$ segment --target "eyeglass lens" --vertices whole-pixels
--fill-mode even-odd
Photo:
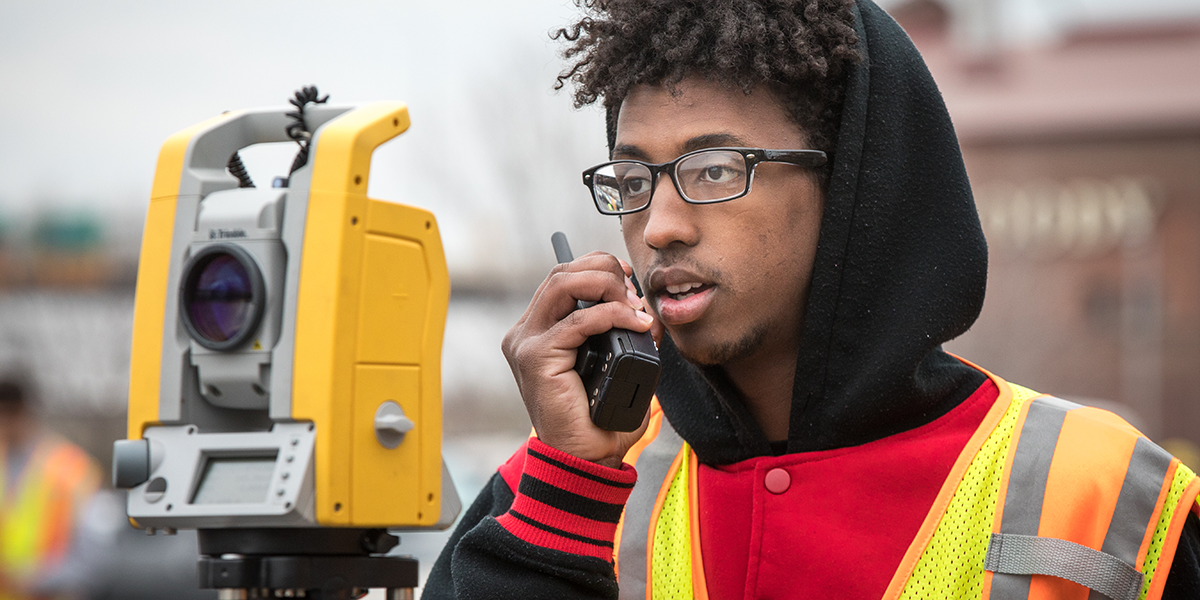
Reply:
[[[693,202],[717,202],[735,197],[746,192],[748,185],[748,175],[746,161],[739,152],[727,150],[715,150],[693,154],[679,161],[675,167],[675,179],[685,198]],[[627,212],[641,209],[649,202],[654,185],[650,169],[645,165],[635,162],[616,162],[597,169],[593,176],[593,188],[596,199],[603,209],[609,212]]]

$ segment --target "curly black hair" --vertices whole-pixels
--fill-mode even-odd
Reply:
[[[574,64],[559,75],[554,89],[561,89],[568,80],[575,84],[574,100],[577,108],[602,100],[608,115],[608,148],[614,146],[616,116],[621,103],[631,88],[640,84],[663,85],[672,93],[678,93],[678,84],[688,76],[699,75],[718,82],[739,86],[747,94],[763,84],[779,96],[791,118],[808,137],[809,146],[831,153],[836,139],[848,67],[861,60],[854,25],[853,0],[574,0],[584,14],[578,22],[551,35],[572,42],[561,54]]]

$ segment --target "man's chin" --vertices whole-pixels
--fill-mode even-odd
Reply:
[[[743,333],[740,337],[720,340],[705,340],[697,339],[688,332],[670,332],[674,344],[681,357],[694,365],[701,367],[712,367],[742,360],[750,357],[760,350],[767,333],[766,326]]]

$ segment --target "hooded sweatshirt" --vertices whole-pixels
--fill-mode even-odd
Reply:
[[[997,394],[985,374],[942,351],[941,345],[966,331],[978,316],[986,293],[987,249],[954,130],[940,94],[923,61],[903,30],[870,0],[859,0],[855,22],[863,61],[850,69],[807,303],[804,312],[786,448],[773,448],[721,368],[698,368],[683,360],[667,336],[660,348],[664,368],[657,392],[665,417],[696,454],[700,464],[701,535],[710,589],[719,596],[826,596],[838,578],[856,579],[838,597],[879,597],[955,458]],[[616,597],[617,589],[611,562],[613,529],[636,475],[632,468],[608,469],[570,457],[533,439],[502,468],[463,518],[433,570],[424,598],[505,598]],[[750,500],[750,476],[772,466],[806,466],[798,485],[806,499],[774,513]],[[787,557],[763,555],[764,531],[778,526],[795,530],[787,542],[834,549],[827,579],[787,567]],[[1187,521],[1164,598],[1187,597],[1200,585],[1200,525],[1193,514]],[[804,522],[825,498],[836,498],[846,488],[871,501]],[[889,497],[871,497],[864,477],[894,480],[902,492]],[[763,578],[759,564],[782,563],[764,584],[738,586],[749,577]],[[889,521],[876,521],[869,504],[888,504]],[[724,578],[716,573],[722,560],[731,567]],[[721,510],[704,510],[706,498]]]

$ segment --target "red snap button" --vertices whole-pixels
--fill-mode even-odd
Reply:
[[[778,467],[767,472],[764,481],[766,489],[773,494],[781,494],[787,491],[790,487],[791,479],[790,474],[784,469]]]

